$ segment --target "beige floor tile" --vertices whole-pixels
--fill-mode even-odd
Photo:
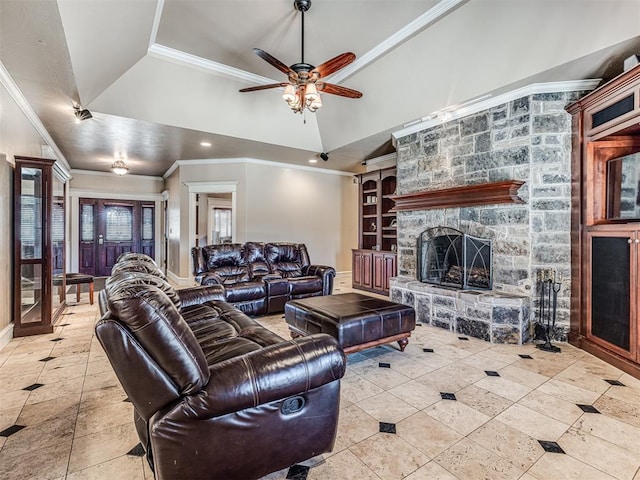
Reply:
[[[369,415],[356,405],[352,405],[341,410],[337,432],[337,440],[342,444],[349,447],[379,432],[379,421]]]
[[[58,382],[64,380],[68,380],[76,378],[82,378],[85,376],[86,368],[86,364],[76,364],[68,366],[59,366],[52,368],[45,368],[38,378],[38,383],[42,383],[44,384]]]
[[[523,397],[531,391],[531,388],[517,383],[502,377],[486,376],[475,383],[476,386],[513,401],[516,401]]]
[[[640,390],[633,387],[612,386],[602,395],[624,401],[628,403],[635,404],[640,404]]]
[[[351,447],[350,451],[355,454],[358,458],[383,480],[389,480],[402,479],[428,462],[429,458],[407,442],[396,435],[392,434],[379,433]]]
[[[372,396],[382,393],[385,390],[366,379],[358,375],[350,375],[349,377],[345,377],[341,382],[341,395],[352,403],[356,403]]]
[[[82,392],[79,412],[84,412],[84,411],[114,403],[118,404],[124,401],[127,397],[121,386],[120,385],[99,389]]]
[[[631,479],[640,467],[640,453],[634,453],[594,436],[589,434],[582,430],[571,428],[567,433],[560,438],[558,442],[565,452],[575,458],[598,469],[606,472],[612,476],[621,480]],[[593,454],[597,451],[597,455]]]
[[[488,350],[485,350],[465,358],[460,361],[461,364],[472,366],[481,370],[489,370],[498,371],[506,367],[516,359],[509,362],[505,362],[498,352],[497,357],[491,356],[491,349]]]
[[[474,441],[484,448],[501,458],[510,462],[520,470],[526,471],[544,454],[544,450],[536,439],[534,439],[527,435],[496,420],[491,420],[470,434],[468,438]]]
[[[536,388],[549,380],[550,377],[536,373],[512,364],[500,370],[500,375],[505,378],[530,388]]]
[[[443,345],[437,348],[437,353],[442,356],[449,359],[456,360],[460,360],[470,356],[477,352],[475,352],[459,348],[458,348],[461,343],[458,340],[457,344],[449,344]]]
[[[399,372],[406,377],[413,379],[417,378],[438,368],[431,363],[428,358],[423,358],[428,354],[421,352],[415,356],[405,358],[398,360],[393,360],[392,369]]]
[[[475,366],[464,362],[464,360],[470,360],[470,357],[463,360],[439,369],[438,372],[443,375],[447,375],[458,378],[470,384],[472,384],[486,377],[485,369],[483,365],[477,365]]]
[[[417,409],[388,392],[384,392],[368,398],[362,401],[357,404],[361,409],[374,418],[381,422],[396,423],[412,415],[418,411]]]
[[[371,470],[355,455],[351,451],[347,449],[331,457],[325,462],[315,467],[310,470],[307,478],[310,480],[326,480],[330,479],[351,480],[379,480],[380,478]]]
[[[496,417],[496,419],[528,435],[537,440],[557,441],[568,429],[569,425],[553,419],[545,415],[518,404],[514,404]]]
[[[604,378],[611,378],[611,375],[604,375],[604,377],[596,376],[586,368],[586,364],[583,362],[577,362],[564,370],[554,377],[554,379],[559,380],[571,385],[600,394],[604,393],[611,385],[604,381]],[[601,369],[595,369],[599,371]]]
[[[21,389],[8,392],[0,392],[0,412],[7,410],[11,410],[17,408],[21,408],[26,402],[29,396],[30,392]]]
[[[534,390],[520,400],[519,404],[571,426],[584,412],[575,404],[554,396],[544,393],[539,390]]]
[[[439,392],[454,393],[469,386],[469,382],[449,372],[445,372],[441,369],[423,375],[415,380],[419,382],[431,387]]]
[[[608,395],[603,395],[593,404],[601,413],[635,426],[640,428],[640,400],[636,403],[631,403],[607,396]]]
[[[455,393],[457,400],[490,417],[494,417],[513,404],[513,401],[501,396],[495,394],[487,390],[480,388],[476,385],[471,385]]]
[[[20,414],[22,407],[14,407],[16,408],[7,409],[0,411],[0,432],[11,426],[15,424]]]
[[[550,453],[545,453],[527,472],[538,480],[614,480],[615,477],[609,475],[602,471],[598,470],[575,459],[569,455]]]
[[[377,362],[375,365],[364,369],[360,376],[385,390],[386,390],[407,382],[411,380],[410,378],[394,370],[392,364],[392,368],[380,368]]]
[[[117,458],[105,462],[79,471],[68,475],[65,480],[102,480],[122,478],[129,480],[144,480],[145,478],[143,463],[147,461],[143,458],[132,456],[124,455]]]
[[[133,424],[133,407],[131,403],[125,402],[107,404],[103,406],[80,412],[77,419],[74,436],[76,439],[86,435],[93,434],[120,425]]]
[[[84,381],[84,377],[76,377],[68,380],[64,380],[50,383],[48,382],[38,389],[32,391],[25,404],[30,405],[67,396],[76,396],[79,400]]]
[[[105,462],[121,456],[125,454],[140,442],[139,441],[132,422],[124,425],[120,425],[113,428],[79,438],[73,440],[73,444],[69,461],[69,467],[68,472],[73,473]]]
[[[406,476],[406,480],[459,480],[458,478],[433,461],[431,461],[420,468],[407,477]]]
[[[29,373],[21,373],[17,372],[13,373],[9,376],[3,376],[0,380],[0,393],[12,392],[18,390],[20,390],[35,383],[40,375],[39,371]]]
[[[451,428],[462,435],[467,435],[491,419],[490,417],[458,401],[446,400],[441,401],[422,410],[432,417]]]
[[[640,428],[601,414],[585,414],[573,425],[578,429],[631,451],[640,455]]]
[[[476,480],[480,479],[503,480],[516,480],[520,478],[524,472],[505,460],[490,452],[471,440],[465,438],[435,458],[434,461],[453,474],[461,480]]]
[[[539,387],[539,391],[565,400],[572,403],[585,404],[591,405],[599,398],[600,394],[595,392],[578,387],[556,379],[552,379]]]
[[[388,392],[419,410],[421,410],[441,400],[440,393],[433,388],[417,381],[411,381],[388,390]]]
[[[463,438],[463,435],[459,433],[423,412],[419,412],[414,415],[400,422],[396,426],[397,434],[422,452],[430,458],[435,457]]]
[[[438,354],[435,350],[439,347],[424,347],[427,348],[433,348],[435,352],[423,352],[424,356],[424,361],[428,368],[432,371],[439,369],[446,366],[450,365],[455,362],[455,360]]]
[[[83,392],[99,389],[102,389],[114,386],[120,385],[120,384],[115,374],[113,371],[95,375],[85,378],[85,382],[83,388]]]
[[[23,454],[14,456],[7,455],[4,448],[0,453],[0,477],[4,480],[56,480],[64,478],[69,458],[69,453],[71,449],[71,437],[66,439],[62,438],[42,449],[35,447],[31,449],[27,449]]]

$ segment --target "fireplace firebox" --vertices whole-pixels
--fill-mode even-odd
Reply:
[[[492,258],[492,244],[491,240],[474,237],[452,228],[446,227],[433,227],[422,232],[418,238],[418,278],[421,282],[454,287],[464,289],[492,289],[492,274],[491,270]]]

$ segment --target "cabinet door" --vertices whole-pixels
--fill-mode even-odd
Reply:
[[[373,288],[380,291],[384,290],[385,280],[385,261],[384,259],[385,255],[381,253],[373,253]]]
[[[587,338],[625,357],[637,360],[638,356],[637,304],[638,258],[636,236],[635,232],[603,231],[605,232],[588,232],[589,250],[589,267],[587,290]]]
[[[384,282],[383,289],[387,294],[390,289],[390,278],[396,276],[396,258],[397,258],[395,254],[384,254]]]
[[[362,287],[371,288],[372,284],[371,265],[371,254],[362,252],[353,252],[353,283],[354,287]]]

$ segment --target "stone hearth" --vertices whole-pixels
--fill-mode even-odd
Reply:
[[[565,280],[559,293],[556,340],[566,340],[569,322],[570,290],[570,267],[571,119],[564,109],[565,105],[581,96],[583,92],[560,92],[529,95],[482,111],[397,138],[398,195],[508,180],[524,181],[518,192],[523,204],[493,205],[402,211],[398,212],[398,277],[392,281],[390,295],[393,300],[414,306],[421,322],[494,342],[521,343],[530,340],[538,301],[536,274],[541,269],[557,270]],[[451,227],[473,236],[490,239],[493,244],[493,291],[460,291],[417,282],[417,238],[425,229],[436,226]]]

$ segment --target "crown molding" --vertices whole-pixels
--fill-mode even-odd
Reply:
[[[147,194],[117,193],[106,191],[79,189],[69,188],[69,196],[77,198],[94,198],[114,200],[128,200],[151,201],[163,201],[163,194],[155,194],[151,193]]]
[[[435,126],[498,106],[520,98],[542,93],[560,93],[576,91],[589,91],[595,89],[602,79],[588,79],[582,80],[540,83],[535,83],[494,96],[483,96],[477,101],[464,102],[459,108],[455,106],[444,108],[429,115],[405,124],[405,128],[392,133],[393,144],[400,138]]]
[[[157,0],[156,8],[153,21],[152,26],[149,43],[149,50],[156,42],[156,40],[163,9],[164,9],[164,0]]]
[[[77,174],[78,175],[106,176],[113,179],[115,174],[111,172],[96,171],[88,170],[77,169],[73,169],[69,172],[73,175]],[[131,174],[127,174],[128,177],[134,177],[139,179],[143,179],[155,181],[164,181],[164,178],[159,176],[152,176]]]
[[[166,59],[179,63],[186,66],[220,74],[230,77],[238,79],[244,82],[259,84],[281,83],[281,82],[217,62],[210,60],[178,50],[155,43],[148,48],[148,54],[157,58]]]
[[[31,124],[40,136],[47,144],[51,148],[56,160],[62,164],[58,169],[63,172],[69,172],[71,167],[51,136],[44,126],[42,122],[25,97],[11,76],[2,62],[0,60],[0,82],[25,115]]]
[[[445,16],[453,10],[468,2],[470,0],[440,0],[436,5],[390,36],[382,42],[361,56],[352,63],[338,72],[327,77],[332,83],[338,83],[346,79],[398,46],[405,42],[410,38]]]
[[[197,165],[245,164],[253,164],[269,166],[281,168],[289,168],[295,170],[301,170],[315,173],[328,174],[342,176],[352,177],[353,173],[315,167],[271,161],[244,157],[246,158],[201,159],[187,160],[176,160],[167,171],[163,174],[162,178],[167,179],[177,168],[182,166]]]

